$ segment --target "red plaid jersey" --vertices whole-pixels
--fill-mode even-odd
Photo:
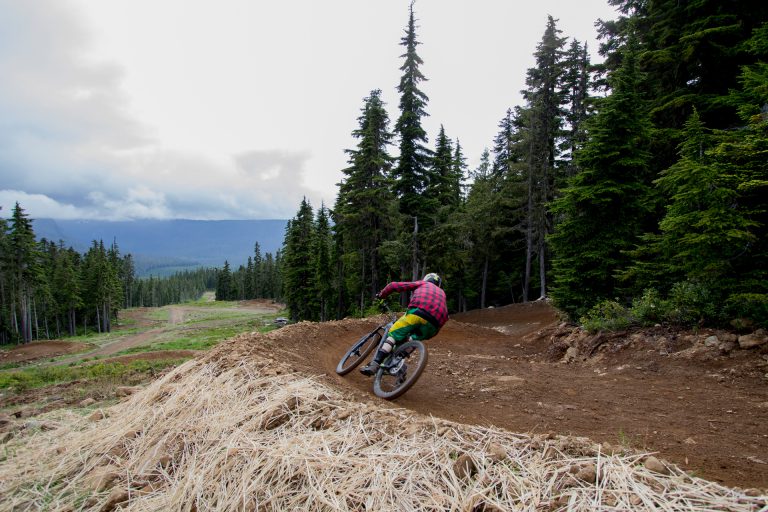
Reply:
[[[438,323],[437,328],[441,327],[448,321],[448,315],[445,292],[433,283],[425,281],[415,281],[413,282],[390,282],[380,293],[380,297],[386,297],[392,293],[397,292],[403,292],[415,290],[409,304],[409,308],[418,308],[430,314]]]

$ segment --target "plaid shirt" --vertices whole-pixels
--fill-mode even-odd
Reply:
[[[403,292],[415,290],[408,307],[411,308],[418,308],[430,314],[438,323],[437,327],[440,328],[448,321],[448,315],[445,292],[442,289],[430,282],[424,281],[416,281],[412,282],[391,282],[378,294],[383,298],[394,292]]]

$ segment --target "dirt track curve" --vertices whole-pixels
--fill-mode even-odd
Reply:
[[[393,405],[468,424],[493,425],[520,432],[551,432],[589,437],[595,441],[655,452],[698,476],[739,487],[768,487],[768,387],[762,375],[739,370],[743,355],[703,360],[671,357],[656,350],[605,350],[595,359],[567,364],[552,356],[550,334],[559,321],[553,309],[544,302],[471,312],[454,316],[436,338],[428,341],[429,363],[419,382]],[[303,371],[321,375],[359,400],[372,400],[388,406],[371,394],[371,381],[356,371],[342,378],[333,372],[339,359],[355,339],[376,325],[374,319],[337,321],[320,324],[302,323],[284,328],[275,338],[273,350]],[[748,356],[755,359],[763,356],[753,352]]]

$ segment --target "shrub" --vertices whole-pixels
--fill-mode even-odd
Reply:
[[[617,302],[612,300],[605,300],[595,305],[587,314],[580,319],[580,322],[585,329],[591,332],[602,330],[607,330],[612,331],[625,329],[632,323],[629,311],[623,306]]]
[[[762,327],[768,327],[768,294],[750,293],[741,293],[731,295],[727,300],[724,307],[725,314],[731,319],[746,319],[750,321],[755,325]]]
[[[670,322],[688,326],[710,322],[718,322],[717,296],[711,289],[702,283],[689,281],[675,283],[672,287],[669,297],[669,309],[667,317]]]
[[[643,325],[652,325],[664,321],[667,317],[669,313],[669,303],[661,297],[658,291],[654,289],[646,289],[641,297],[634,299],[630,310],[631,316]]]

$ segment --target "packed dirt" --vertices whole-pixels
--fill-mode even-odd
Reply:
[[[744,351],[731,341],[733,334],[713,331],[690,332],[659,328],[643,331],[591,335],[562,322],[545,301],[455,315],[435,338],[427,342],[430,360],[426,370],[414,387],[392,404],[424,414],[469,424],[492,425],[518,432],[547,433],[582,436],[604,443],[656,453],[695,475],[731,486],[767,488],[768,480],[768,344]],[[304,322],[282,328],[268,347],[298,371],[319,375],[357,400],[390,406],[371,394],[371,381],[356,371],[342,378],[333,372],[339,359],[355,340],[385,318],[361,320],[351,319],[320,324]],[[713,335],[726,342],[714,345]],[[249,343],[247,334],[235,341]]]
[[[19,346],[8,350],[0,351],[0,365],[12,363],[20,363],[56,357],[61,355],[81,353],[95,347],[86,343],[78,343],[62,341],[36,341],[31,343]]]

